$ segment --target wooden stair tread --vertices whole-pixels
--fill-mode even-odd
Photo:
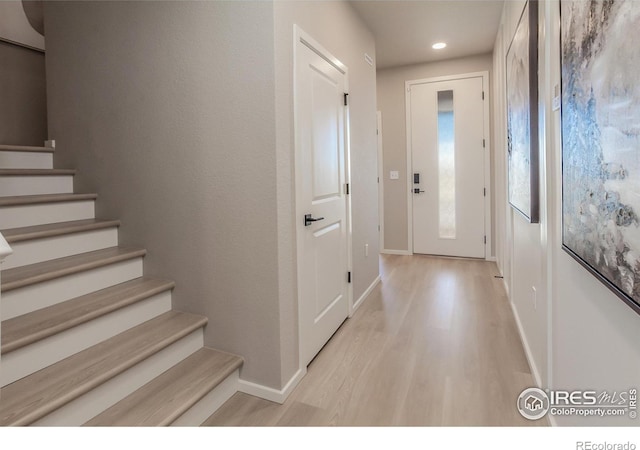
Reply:
[[[9,269],[3,271],[1,280],[0,291],[4,292],[37,283],[89,270],[146,255],[146,249],[113,247],[105,249],[80,254]]]
[[[171,311],[133,328],[4,387],[0,391],[0,426],[15,425],[28,425],[114,377],[208,323],[205,317],[175,311]]]
[[[27,146],[14,145],[0,145],[0,151],[28,152],[40,152],[53,153],[55,149],[52,147]]]
[[[2,230],[2,233],[9,244],[13,243],[30,240],[50,237],[95,230],[120,226],[120,220],[85,219],[87,220],[82,220],[41,225],[17,228]]]
[[[175,282],[149,278],[139,278],[134,280],[113,286],[17,317],[2,322],[1,335],[1,353],[5,354],[109,313],[175,287]]]
[[[113,406],[86,423],[85,426],[167,426],[173,422],[229,376],[235,370],[241,366],[244,361],[240,357],[208,348],[203,348],[165,372]]]
[[[67,202],[89,200],[94,200],[97,198],[97,194],[43,194],[39,195],[11,196],[4,197],[0,197],[0,206],[18,206],[34,204],[39,204],[61,202]]]
[[[71,175],[75,175],[77,171],[74,169],[0,169],[0,176],[48,176]]]

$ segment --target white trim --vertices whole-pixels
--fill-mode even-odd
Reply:
[[[510,301],[511,308],[515,319],[521,340],[525,353],[528,362],[533,376],[536,387],[541,388],[541,381],[540,377],[539,372],[536,365],[522,325],[518,314],[517,309],[514,303]]]
[[[285,402],[285,401],[306,374],[306,368],[300,368],[286,384],[283,388],[279,390],[255,383],[240,379],[238,382],[238,391],[274,402],[281,404]]]
[[[349,316],[349,318],[351,318],[355,312],[369,295],[381,280],[381,276],[379,274],[373,281],[370,285],[355,303],[351,312]]]
[[[485,100],[483,104],[484,111],[483,132],[486,145],[484,149],[484,182],[487,194],[484,198],[485,206],[485,234],[487,238],[485,248],[485,258],[491,255],[492,236],[491,203],[491,141],[490,124],[492,119],[490,115],[490,94],[489,71],[481,71],[454,75],[405,81],[405,101],[406,139],[407,182],[407,213],[408,245],[409,251],[413,251],[413,225],[412,164],[411,125],[411,87],[415,85],[472,78],[482,78],[483,88],[485,95]]]
[[[379,249],[384,249],[384,174],[384,157],[382,133],[382,112],[377,110],[377,139],[378,161],[378,209],[379,233]]]
[[[12,254],[13,252],[12,248],[10,246],[5,239],[1,233],[0,234],[0,263],[8,256]]]
[[[491,90],[490,79],[490,75],[488,71],[484,71],[482,76],[483,82],[483,92],[485,97],[483,102],[484,112],[483,131],[485,143],[484,152],[484,168],[485,166],[484,182],[486,193],[484,197],[485,207],[485,233],[486,239],[485,252],[485,256],[492,257],[495,261],[495,256],[492,252],[493,231],[492,226],[492,219],[491,200],[492,196],[491,169],[491,150],[492,146],[491,135],[491,128],[492,118],[490,114]]]
[[[487,256],[485,259],[485,261],[492,262],[497,262],[497,258],[494,256]]]
[[[208,393],[194,404],[169,426],[199,426],[203,423],[223,405],[228,400],[238,391],[239,368],[235,371]]]
[[[387,249],[383,249],[379,252],[382,254],[399,255],[401,255],[410,256],[414,254],[411,251],[407,250],[401,250]]]

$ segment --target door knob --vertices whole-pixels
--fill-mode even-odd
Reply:
[[[312,215],[313,214],[305,214],[304,219],[304,224],[305,226],[309,226],[314,222],[324,220],[324,217],[313,218]]]
[[[420,188],[414,188],[413,190],[414,194],[424,193],[425,191],[423,190],[418,189]]]

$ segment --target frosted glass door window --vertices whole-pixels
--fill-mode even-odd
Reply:
[[[440,238],[451,239],[456,239],[456,185],[454,124],[453,93],[452,89],[437,92],[438,112],[438,124],[437,128],[438,144],[438,159],[439,233]]]

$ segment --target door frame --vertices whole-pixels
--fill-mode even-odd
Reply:
[[[413,171],[411,128],[411,87],[416,85],[481,77],[485,99],[483,103],[483,112],[484,116],[483,131],[486,144],[484,150],[484,181],[486,192],[484,199],[485,213],[485,233],[486,237],[485,254],[485,260],[494,261],[495,257],[491,254],[492,242],[492,228],[491,205],[492,194],[491,183],[491,150],[492,146],[490,128],[491,119],[490,112],[490,98],[489,71],[481,71],[454,75],[405,81],[405,114],[406,128],[407,194],[407,216],[408,238],[408,253],[413,255],[413,179],[412,175]]]
[[[293,58],[293,81],[292,85],[294,149],[293,155],[294,161],[294,215],[293,220],[295,225],[296,241],[295,245],[296,257],[295,277],[298,312],[298,358],[300,369],[306,371],[306,367],[302,363],[303,359],[301,354],[302,346],[300,341],[302,334],[300,330],[302,323],[299,306],[302,299],[301,286],[299,282],[299,275],[301,271],[302,261],[298,253],[302,237],[298,222],[305,213],[299,205],[299,193],[301,171],[299,154],[303,148],[300,142],[298,100],[297,95],[298,85],[297,72],[298,58],[298,43],[302,43],[346,76],[344,90],[349,93],[349,83],[348,68],[328,51],[317,41],[294,23]],[[345,217],[346,223],[346,238],[347,270],[353,273],[352,254],[352,216],[351,195],[345,195],[346,211]],[[350,136],[349,105],[345,105],[344,128],[345,149],[344,153],[345,181],[351,188],[350,163]],[[353,283],[348,283],[347,290],[348,315],[345,319],[351,316],[354,310],[353,299]]]
[[[378,226],[379,240],[379,249],[383,252],[385,248],[384,243],[384,180],[383,153],[384,155],[383,146],[382,113],[381,110],[377,110],[377,144],[378,166],[378,212],[379,222]]]

